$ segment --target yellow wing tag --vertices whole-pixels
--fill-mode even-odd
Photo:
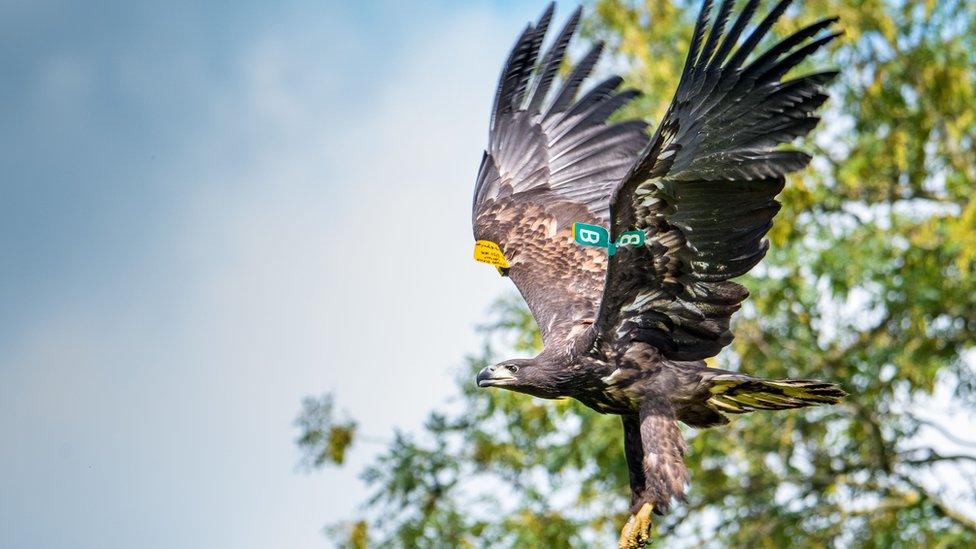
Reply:
[[[474,259],[479,262],[490,264],[498,268],[500,273],[502,269],[508,269],[510,266],[498,244],[487,240],[479,240],[475,242],[474,253]]]

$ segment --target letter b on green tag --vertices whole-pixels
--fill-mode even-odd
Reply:
[[[580,245],[585,246],[601,247],[608,248],[610,243],[609,231],[603,227],[582,223],[573,223],[573,234],[575,242]]]
[[[630,231],[623,233],[618,237],[617,244],[619,246],[634,246],[636,247],[643,246],[645,241],[645,233],[641,230],[637,230],[633,231]]]

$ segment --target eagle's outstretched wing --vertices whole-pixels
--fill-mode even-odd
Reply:
[[[484,153],[474,193],[473,224],[475,239],[493,241],[501,247],[510,265],[508,273],[526,300],[547,342],[555,336],[566,337],[573,324],[584,319],[594,319],[604,280],[606,256],[595,250],[581,248],[573,243],[571,233],[573,222],[606,223],[610,194],[647,141],[643,121],[608,123],[608,118],[638,94],[632,90],[618,91],[622,79],[616,76],[608,78],[577,98],[579,89],[592,70],[602,50],[602,43],[591,48],[551,95],[550,91],[581,15],[577,9],[540,59],[540,50],[554,9],[551,4],[536,24],[528,26],[520,36],[503,69],[492,110],[488,150]]]
[[[712,0],[706,0],[696,24],[689,54],[669,110],[644,151],[614,193],[611,208],[612,235],[637,228],[646,232],[645,247],[622,250],[610,258],[602,304],[591,334],[606,342],[626,345],[637,341],[652,344],[667,357],[678,360],[696,360],[714,356],[733,339],[728,323],[749,292],[729,279],[745,274],[763,258],[769,244],[764,239],[780,206],[775,197],[784,187],[784,175],[803,168],[811,158],[801,152],[778,147],[808,133],[820,119],[812,114],[827,98],[823,88],[837,73],[824,71],[782,82],[783,75],[840,33],[823,33],[836,19],[820,20],[786,37],[746,64],[747,59],[792,0],[780,0],[741,44],[737,44],[757,7],[758,0],[750,0],[725,35],[734,0],[723,0],[708,32]]]

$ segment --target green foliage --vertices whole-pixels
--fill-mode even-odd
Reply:
[[[343,465],[348,447],[353,443],[357,425],[355,421],[349,419],[340,422],[334,419],[334,404],[332,395],[325,394],[318,397],[308,397],[303,400],[301,412],[294,424],[301,430],[301,436],[295,441],[303,453],[301,465],[307,469],[314,469],[327,464]]]
[[[843,407],[738,416],[726,427],[704,431],[689,430],[690,500],[659,521],[657,533],[663,546],[876,547],[966,547],[976,545],[973,486],[939,479],[972,479],[973,451],[946,452],[954,432],[931,402],[937,388],[948,408],[976,413],[976,377],[971,353],[976,344],[976,11],[969,1],[808,0],[789,12],[777,30],[783,33],[827,14],[839,14],[846,35],[815,63],[842,69],[820,127],[806,147],[817,153],[811,168],[789,180],[765,262],[744,281],[753,295],[735,319],[736,341],[716,361],[722,366],[769,377],[812,377],[841,382],[852,395]],[[479,390],[472,381],[477,370],[497,358],[494,348],[529,355],[541,345],[534,322],[517,299],[506,299],[493,313],[495,323],[486,329],[486,347],[459,375],[462,409],[432,414],[421,436],[400,435],[363,477],[374,490],[368,509],[371,542],[384,547],[607,546],[625,518],[628,493],[619,419],[594,413],[571,401],[543,401],[509,392]],[[659,119],[677,82],[698,2],[598,0],[586,32],[606,40],[628,68],[630,84],[648,92],[629,114]],[[324,440],[318,435],[299,443],[309,450]]]

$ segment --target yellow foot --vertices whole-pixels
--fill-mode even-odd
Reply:
[[[645,503],[636,514],[632,515],[623,528],[618,543],[619,549],[643,549],[650,540],[652,528],[652,518],[653,506],[649,503]]]

